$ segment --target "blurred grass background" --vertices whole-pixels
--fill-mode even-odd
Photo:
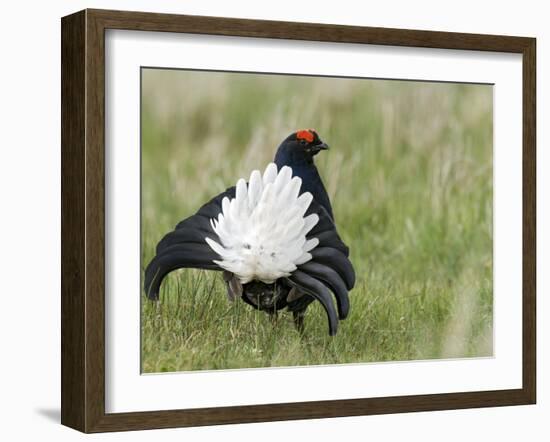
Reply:
[[[342,363],[484,356],[492,356],[492,86],[476,85],[143,69],[142,81],[142,271],[153,256],[156,243],[182,219],[194,213],[203,203],[272,160],[278,144],[290,133],[298,129],[313,127],[332,148],[315,159],[332,201],[339,232],[349,247],[357,275],[357,286],[350,292],[351,312],[334,338],[328,337],[326,315],[316,302],[308,310],[304,337],[294,329],[291,313],[283,313],[274,324],[264,312],[257,312],[242,302],[228,303],[220,273],[182,269],[169,275],[163,284],[160,303],[148,302],[142,292],[142,372],[150,372]]]

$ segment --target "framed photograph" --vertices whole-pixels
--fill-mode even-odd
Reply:
[[[62,423],[84,432],[97,432],[530,404],[536,401],[535,300],[535,169],[535,42],[534,38],[98,10],[87,10],[62,18]]]

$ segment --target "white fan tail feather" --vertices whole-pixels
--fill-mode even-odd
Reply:
[[[248,190],[248,197],[249,211],[252,211],[257,204],[261,196],[263,188],[262,178],[260,173],[257,169],[251,173],[249,181]]]
[[[235,198],[231,199],[225,197],[222,201],[222,211],[217,218],[211,220],[212,228],[219,238],[219,242],[209,238],[204,238],[210,248],[222,258],[214,262],[222,268],[236,275],[242,284],[255,280],[271,283],[280,278],[288,276],[300,265],[310,260],[312,256],[309,252],[315,248],[319,242],[317,238],[307,240],[306,235],[319,221],[318,215],[314,214],[304,217],[313,199],[308,191],[299,196],[302,180],[298,177],[292,177],[292,169],[286,165],[278,172],[275,163],[270,163],[262,174],[256,170],[251,173],[248,186],[243,178],[237,182]]]
[[[303,253],[298,259],[296,263],[296,265],[300,265],[304,264],[312,259],[312,255],[310,253],[306,252],[307,253]]]
[[[319,241],[317,238],[313,238],[306,241],[303,247],[303,249],[305,252],[309,252],[319,245]]]
[[[270,163],[266,168],[263,175],[263,184],[265,185],[269,183],[273,183],[277,175],[277,167],[274,163]]]

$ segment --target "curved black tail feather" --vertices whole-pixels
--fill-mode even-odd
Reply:
[[[301,291],[306,293],[312,296],[320,302],[327,314],[329,329],[329,335],[333,336],[336,334],[338,327],[338,319],[329,290],[322,282],[314,278],[299,270],[296,270],[291,276],[287,278],[291,285],[295,286]]]

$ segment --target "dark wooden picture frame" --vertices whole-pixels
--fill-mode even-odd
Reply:
[[[62,19],[62,320],[62,424],[86,432],[97,432],[317,418],[527,404],[536,403],[536,310],[535,302],[536,270],[536,40],[532,38],[302,23],[99,10],[84,10]],[[105,413],[105,162],[105,33],[107,29],[152,31],[347,43],[518,53],[522,55],[523,75],[523,320],[522,352],[523,386],[518,389],[290,403],[123,413]]]

